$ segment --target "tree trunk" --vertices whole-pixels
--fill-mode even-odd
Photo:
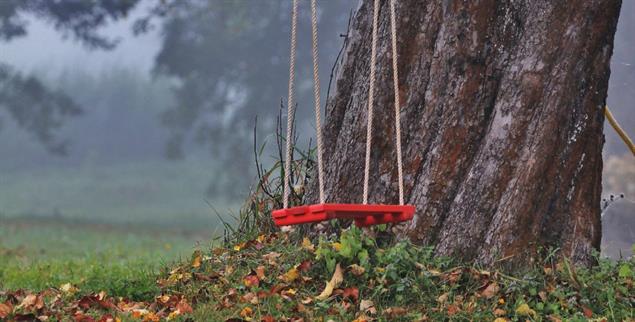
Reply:
[[[535,259],[538,250],[554,247],[578,263],[591,263],[591,250],[599,248],[601,238],[600,205],[603,134],[603,107],[606,99],[614,34],[621,5],[619,0],[432,1],[400,0],[396,4],[403,139],[404,174],[406,202],[417,206],[415,219],[405,225],[403,233],[417,243],[434,245],[437,254],[457,256],[465,260],[490,265],[500,260],[510,264],[526,264]],[[372,0],[363,0],[354,17],[343,59],[339,63],[334,97],[327,104],[325,128],[325,186],[327,201],[360,203],[362,199],[368,81],[372,20]],[[398,203],[390,37],[389,2],[384,0],[380,7],[375,114],[369,203]],[[308,201],[316,201],[316,182],[309,188]]]

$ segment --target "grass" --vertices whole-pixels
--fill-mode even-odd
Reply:
[[[200,256],[205,259],[200,267],[192,267],[192,261],[181,264],[179,273],[190,272],[195,277],[177,279],[173,285],[166,281],[174,280],[174,274],[164,274],[162,281],[168,284],[164,291],[183,294],[201,304],[195,308],[193,315],[195,320],[213,319],[248,318],[258,321],[264,319],[302,318],[306,320],[367,321],[373,319],[384,321],[402,320],[407,321],[477,320],[520,321],[530,320],[583,321],[590,319],[621,321],[635,319],[635,293],[633,287],[635,261],[615,262],[600,260],[599,265],[591,268],[576,268],[563,261],[556,262],[548,258],[541,264],[510,276],[502,272],[486,270],[446,258],[432,256],[432,248],[415,246],[407,242],[381,244],[353,228],[330,240],[322,238],[317,244],[306,240],[301,244],[287,235],[275,235],[260,242],[256,240],[223,249],[216,249]],[[319,295],[340,265],[343,280],[328,297],[320,299]],[[218,276],[215,281],[197,280],[196,276]],[[258,269],[263,269],[265,273],[258,277]],[[271,253],[277,255],[273,261]]]
[[[166,267],[156,276],[156,285],[137,300],[121,299],[106,292],[102,295],[81,290],[75,293],[59,290],[37,293],[6,293],[0,296],[0,303],[10,303],[13,317],[23,314],[54,316],[61,314],[98,319],[110,316],[127,320],[142,319],[152,321],[167,319],[183,321],[276,321],[281,320],[304,321],[466,321],[632,321],[635,317],[635,292],[633,288],[635,260],[616,262],[600,260],[599,265],[590,268],[574,267],[565,260],[546,259],[537,265],[513,274],[480,268],[448,258],[434,256],[431,248],[412,245],[408,242],[383,242],[370,238],[353,228],[327,238],[316,240],[302,239],[296,234],[275,233],[221,247],[202,247],[189,257]],[[29,303],[27,294],[38,294],[30,299],[45,298],[43,307],[39,309]],[[102,279],[109,281],[112,276],[104,275]]]
[[[215,177],[208,163],[196,159],[181,162],[153,161],[133,163],[116,163],[108,165],[86,165],[74,168],[59,167],[10,171],[3,173],[0,188],[0,211],[3,216],[13,218],[36,215],[47,217],[58,215],[68,219],[74,219],[125,224],[141,224],[145,225],[207,229],[212,230],[217,226],[218,220],[210,211],[205,191]],[[226,200],[208,200],[221,211],[237,207]]]
[[[96,292],[104,290],[110,294],[138,299],[146,298],[156,293],[155,276],[160,269],[190,254],[197,240],[209,240],[210,236],[199,233],[183,234],[177,231],[150,231],[121,226],[111,226],[84,224],[53,223],[40,220],[6,220],[0,221],[0,289],[27,289],[37,291],[70,283],[87,292]]]

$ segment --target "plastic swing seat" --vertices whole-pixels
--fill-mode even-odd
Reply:
[[[301,206],[272,211],[272,215],[274,222],[277,226],[282,226],[321,222],[333,219],[353,219],[356,226],[363,227],[374,225],[407,221],[412,219],[415,211],[415,207],[411,205],[394,205],[372,204],[345,204],[326,203],[320,204]]]

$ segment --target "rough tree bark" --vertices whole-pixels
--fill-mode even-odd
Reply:
[[[526,264],[534,259],[540,247],[557,247],[568,257],[579,263],[591,263],[591,250],[599,248],[601,238],[600,205],[603,134],[603,107],[606,99],[614,34],[621,5],[620,0],[590,0],[568,1],[539,0],[503,1],[492,0],[470,1],[448,0],[441,1],[399,0],[397,4],[397,16],[406,202],[417,206],[416,218],[404,227],[404,234],[417,243],[435,245],[437,254],[450,255],[488,265],[504,258],[508,264]],[[372,0],[363,0],[353,20],[347,45],[336,76],[335,95],[327,104],[325,128],[326,194],[328,202],[362,202],[368,80],[372,19]],[[370,191],[370,203],[397,203],[397,180],[388,1],[381,1],[375,114]],[[316,182],[309,188],[308,201],[316,201]]]

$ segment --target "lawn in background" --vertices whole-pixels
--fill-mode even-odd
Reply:
[[[112,295],[142,299],[156,293],[155,275],[161,268],[190,255],[195,247],[209,247],[211,240],[211,232],[158,229],[150,230],[133,226],[96,224],[46,220],[40,219],[6,219],[0,219],[0,290],[30,289],[39,290],[49,287],[60,287],[67,282],[75,285],[83,291],[92,292],[104,291]]]

